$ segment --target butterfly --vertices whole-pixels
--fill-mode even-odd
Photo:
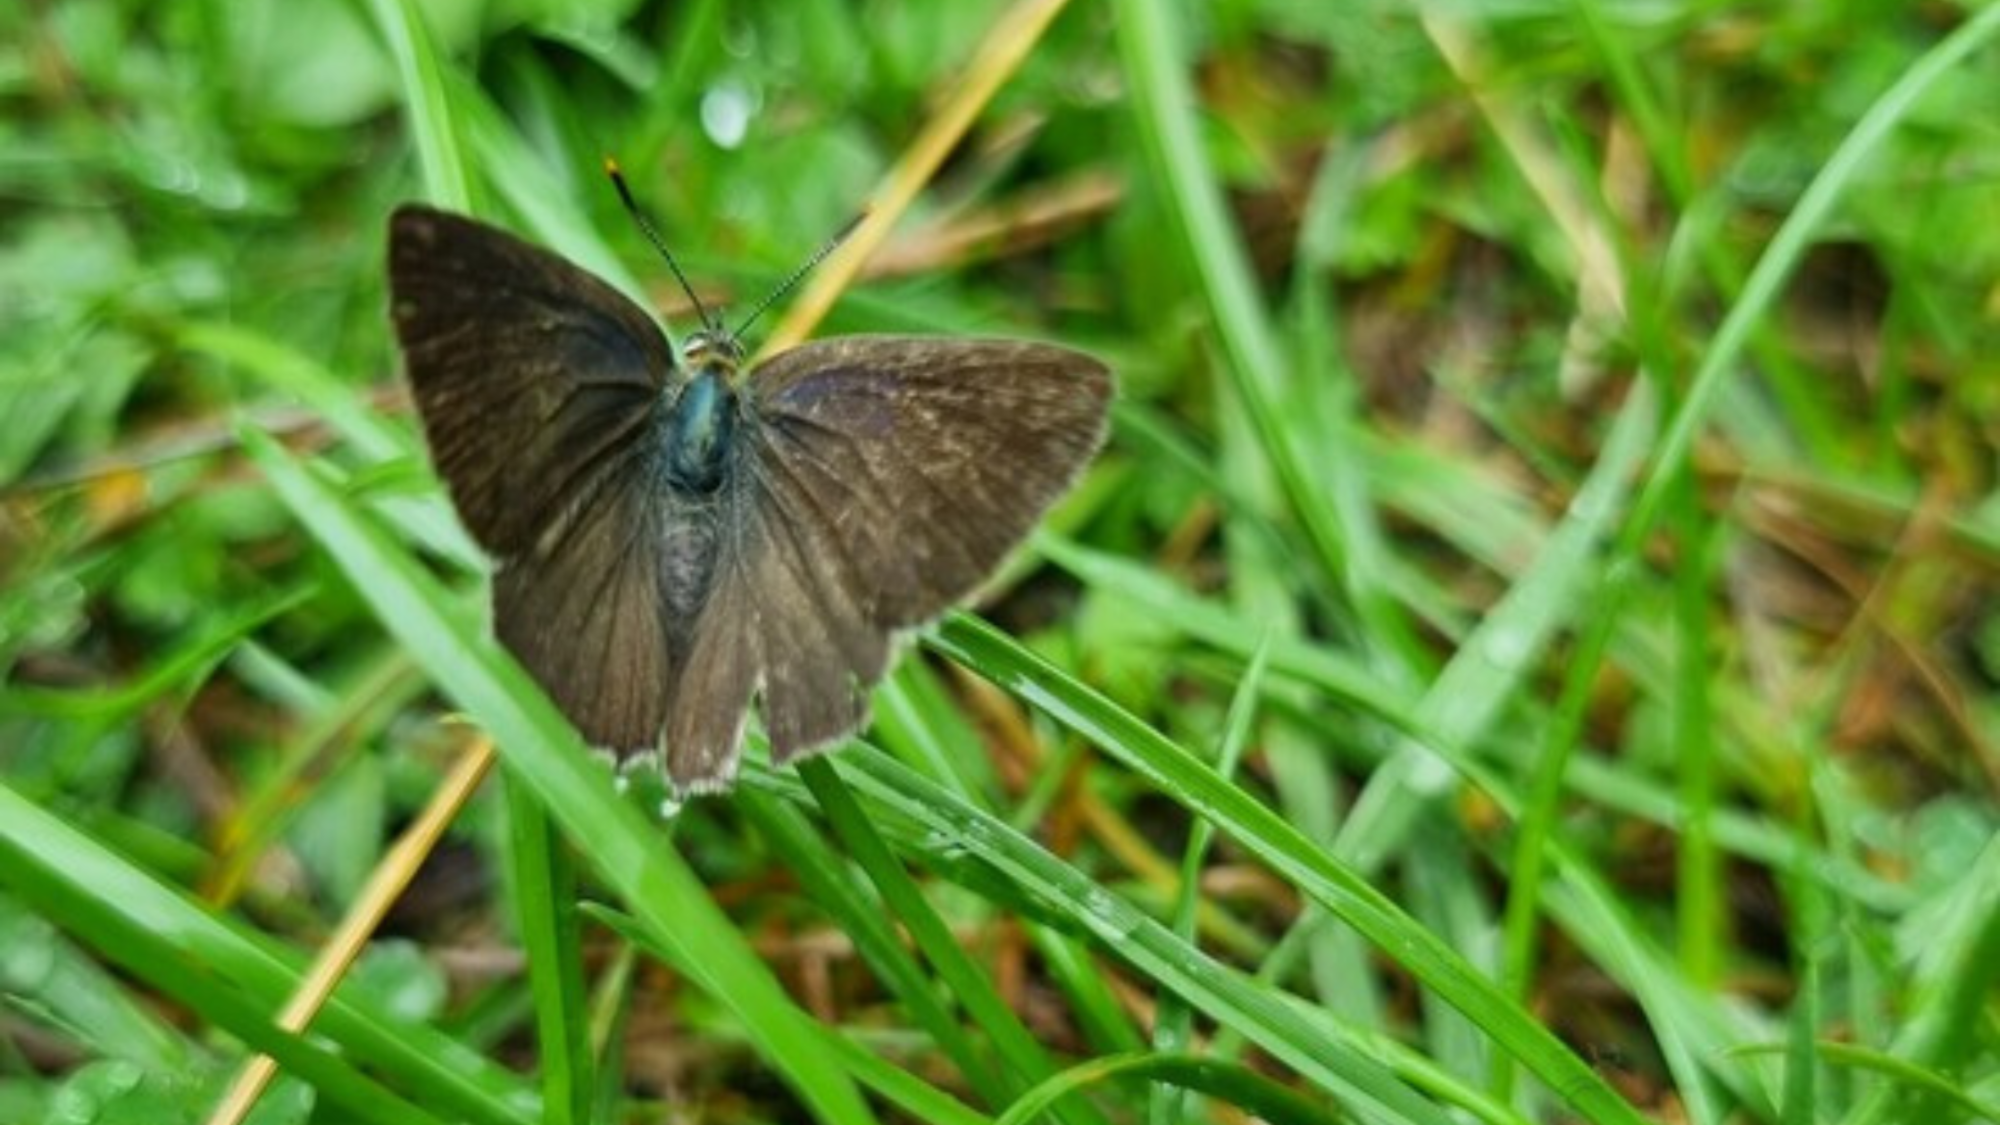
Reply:
[[[735,775],[754,698],[778,764],[839,744],[868,721],[868,690],[886,674],[899,639],[965,598],[1027,533],[1101,447],[1114,383],[1103,363],[1068,348],[1028,341],[860,335],[810,341],[745,370],[741,335],[707,314],[676,355],[655,319],[609,284],[559,256],[490,225],[422,205],[402,205],[389,220],[390,312],[430,451],[463,523],[493,561],[494,631],[590,743],[624,755],[658,750],[677,790],[726,790]]]

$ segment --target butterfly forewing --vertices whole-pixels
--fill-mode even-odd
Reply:
[[[623,462],[619,455],[644,432],[672,360],[664,339],[648,316],[610,286],[557,256],[481,223],[429,208],[405,206],[391,220],[390,259],[391,312],[431,450],[464,522],[483,547],[502,559],[530,550],[539,539],[562,534],[577,497],[602,484],[601,475]]]
[[[756,689],[778,762],[827,746],[866,720],[865,692],[885,670],[894,633],[925,623],[970,592],[1027,532],[1101,444],[1111,381],[1104,366],[1076,352],[1040,343],[861,336],[815,342],[784,353],[751,373],[745,392],[748,426],[732,472],[709,605],[697,624],[686,675],[669,720],[668,761],[676,782],[701,786],[724,782],[734,761],[738,714]]]

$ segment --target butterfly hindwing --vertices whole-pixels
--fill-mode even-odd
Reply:
[[[668,593],[661,582],[660,545],[668,525],[657,499],[625,478],[574,500],[564,531],[527,552],[499,562],[493,578],[495,628],[500,640],[535,677],[590,744],[626,753],[658,746],[676,663],[669,628]],[[608,478],[639,471],[635,452],[606,468]]]

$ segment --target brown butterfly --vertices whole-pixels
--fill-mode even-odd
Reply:
[[[851,335],[807,343],[741,374],[739,335],[708,316],[682,347],[683,367],[654,319],[611,286],[559,256],[466,217],[409,204],[388,225],[392,316],[434,459],[467,528],[493,559],[496,633],[590,741],[623,754],[660,749],[675,786],[700,792],[728,787],[738,766],[746,711],[756,696],[777,763],[831,747],[866,723],[868,690],[885,675],[897,635],[927,623],[969,593],[1023,537],[1102,443],[1113,380],[1101,362],[1063,347],[1020,341]]]

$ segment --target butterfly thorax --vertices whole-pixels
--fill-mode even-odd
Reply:
[[[694,375],[677,389],[665,431],[665,459],[669,476],[677,486],[696,493],[711,493],[722,483],[737,419],[736,393],[731,384],[734,365],[710,357],[694,364]]]
[[[689,377],[667,392],[671,397],[660,433],[662,460],[670,486],[680,494],[681,502],[668,502],[660,507],[658,572],[669,650],[680,660],[692,642],[692,627],[707,599],[715,563],[719,526],[713,510],[714,499],[728,478],[739,415],[735,376],[742,352],[732,336],[702,332],[691,337],[682,351]]]

